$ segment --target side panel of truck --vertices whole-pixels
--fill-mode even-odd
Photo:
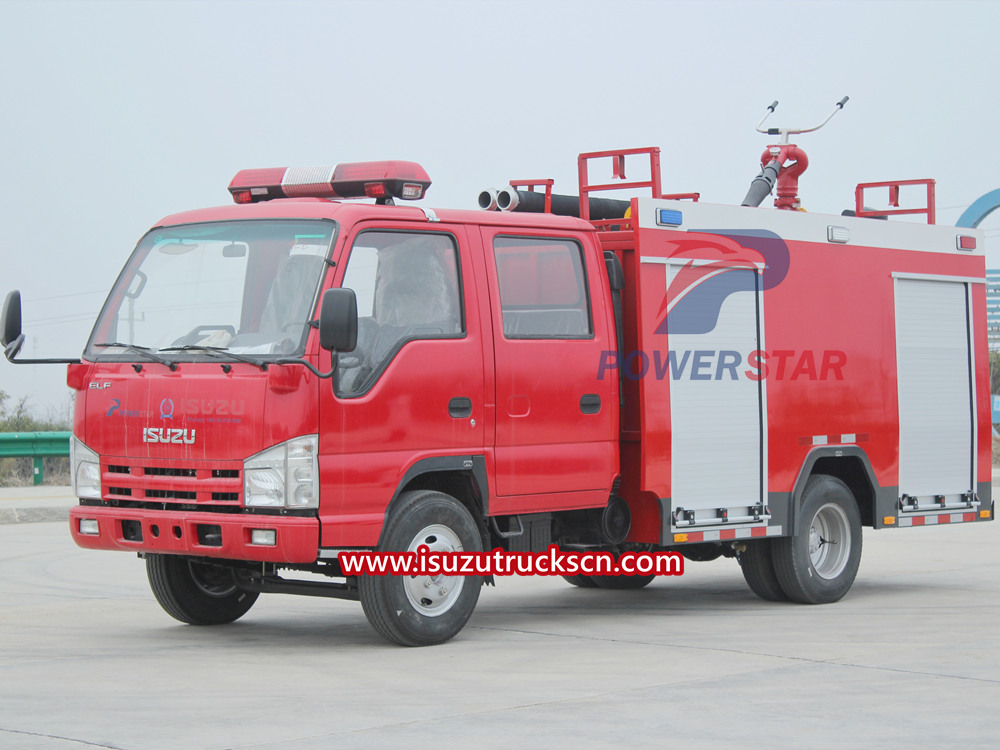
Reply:
[[[958,506],[970,512],[988,500],[989,445],[981,436],[988,404],[984,385],[971,376],[986,371],[974,324],[983,307],[984,257],[957,250],[954,229],[785,212],[755,211],[756,230],[743,229],[747,209],[638,200],[640,223],[635,252],[625,254],[636,282],[631,306],[637,353],[626,355],[626,376],[638,402],[627,403],[623,423],[638,427],[640,479],[628,499],[636,507],[656,497],[662,513],[661,539],[691,541],[791,534],[794,529],[794,499],[804,480],[803,469],[821,456],[853,455],[874,478],[873,497],[859,498],[866,522],[879,527],[887,516],[906,516],[897,508],[902,495],[924,495],[921,513],[943,514]],[[735,483],[750,484],[747,457],[756,450],[754,429],[744,420],[752,411],[754,386],[759,387],[761,492],[760,520],[746,519],[748,497]],[[684,227],[657,225],[655,211],[663,205],[683,215]],[[858,241],[831,243],[827,229],[834,221]],[[747,279],[757,277],[760,307],[740,301],[753,299]],[[692,411],[698,387],[705,386],[706,399]],[[743,386],[746,415],[734,394]],[[707,431],[687,430],[700,417]],[[752,332],[754,315],[761,328],[756,342]],[[690,455],[695,438],[705,443]],[[624,455],[630,457],[627,429]]]

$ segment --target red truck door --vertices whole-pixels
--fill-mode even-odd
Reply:
[[[491,512],[579,507],[604,502],[617,470],[617,378],[597,379],[602,353],[615,349],[613,329],[609,319],[609,295],[596,252],[585,252],[592,241],[588,236],[483,228],[483,236],[490,290],[495,359],[496,405],[495,460],[497,502],[491,503]]]
[[[388,501],[407,473],[423,461],[461,460],[484,453],[485,417],[483,327],[465,227],[435,222],[431,228],[401,221],[356,226],[349,234],[339,260],[338,279],[341,285],[356,290],[360,328],[356,350],[338,355],[337,372],[331,384],[323,383],[320,460],[325,484],[320,498],[324,546],[373,544],[377,540]]]

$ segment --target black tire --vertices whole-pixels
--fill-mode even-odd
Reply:
[[[614,590],[635,590],[643,588],[653,581],[657,577],[653,574],[645,575],[592,576],[592,580],[600,588]]]
[[[358,578],[360,600],[369,623],[385,639],[404,646],[423,646],[440,644],[454,637],[466,624],[477,604],[482,583],[482,576],[446,576],[428,577],[363,575]],[[380,551],[415,551],[420,544],[427,544],[431,550],[481,552],[483,548],[479,529],[467,508],[451,496],[433,491],[404,492],[390,516],[379,547]]]
[[[193,625],[215,625],[233,622],[247,613],[260,595],[256,592],[243,591],[236,586],[230,571],[223,566],[193,560],[182,556],[151,554],[146,556],[146,570],[151,589],[157,601],[166,612],[179,621]]]
[[[781,587],[774,569],[771,545],[773,540],[764,539],[747,542],[746,547],[738,556],[739,563],[745,579],[751,590],[763,600],[776,602],[786,602],[790,599]]]
[[[580,574],[581,575],[566,576],[562,576],[563,579],[574,586],[582,588],[596,588],[597,584],[591,576]]]
[[[795,536],[775,539],[771,545],[775,572],[780,586],[792,601],[811,604],[832,603],[842,598],[852,586],[859,568],[862,549],[862,537],[860,513],[856,501],[848,487],[839,479],[826,475],[815,475],[808,480],[798,514],[798,532]]]
[[[697,543],[699,544],[682,545],[676,548],[677,550],[685,559],[696,562],[707,562],[714,561],[723,555],[723,548],[721,544],[717,543]]]

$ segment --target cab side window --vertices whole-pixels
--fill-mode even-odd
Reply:
[[[580,246],[572,240],[525,237],[496,237],[494,243],[504,334],[507,339],[558,339],[591,338],[592,330],[586,283]]]
[[[359,331],[357,348],[353,352],[338,354],[337,395],[343,397],[359,396],[369,391],[388,364],[406,342],[418,339],[463,337],[464,333],[457,247],[452,235],[387,231],[369,231],[359,234],[352,247],[342,285],[355,291],[358,301]]]

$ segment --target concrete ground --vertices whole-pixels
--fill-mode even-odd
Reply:
[[[859,580],[842,602],[825,606],[769,604],[750,594],[733,560],[689,564],[683,577],[660,580],[638,592],[576,589],[555,578],[500,579],[497,588],[486,588],[470,624],[454,641],[436,648],[406,649],[389,645],[374,635],[357,603],[264,595],[246,617],[231,626],[200,628],[177,624],[159,608],[148,589],[142,563],[128,553],[83,551],[74,546],[64,522],[0,524],[0,748],[201,748],[278,749],[401,747],[409,748],[696,747],[1000,747],[1000,729],[993,714],[1000,700],[1000,525],[995,522],[867,532]],[[33,506],[9,497],[0,501],[7,509]]]
[[[68,509],[78,503],[70,487],[42,485],[42,486],[4,488],[0,486],[0,524],[58,521],[68,518]]]

